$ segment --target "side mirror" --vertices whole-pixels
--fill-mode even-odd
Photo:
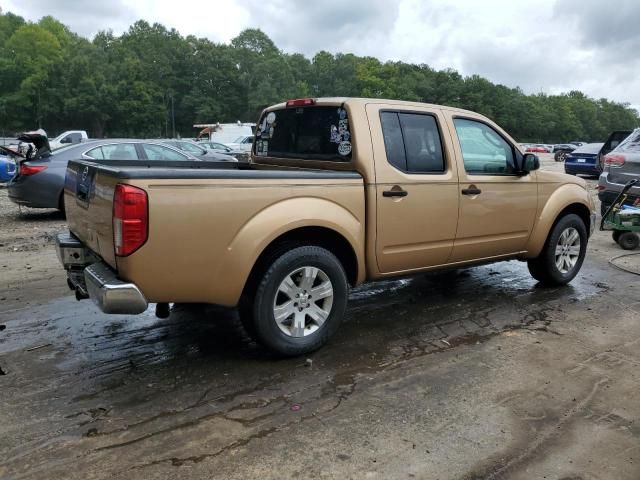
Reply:
[[[540,169],[540,162],[538,156],[532,153],[525,153],[523,157],[522,164],[522,171],[525,175],[532,171]]]

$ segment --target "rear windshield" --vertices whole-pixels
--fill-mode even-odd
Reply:
[[[600,151],[604,144],[602,143],[593,143],[591,144],[587,144],[577,148],[577,149],[573,151],[573,154],[578,154],[582,153],[591,154],[596,154]]]
[[[255,156],[266,156],[280,158],[344,162],[351,160],[351,137],[349,121],[346,110],[342,107],[316,106],[294,107],[268,112],[262,116],[257,128],[254,152]]]
[[[631,152],[640,153],[640,129],[636,129],[623,141],[618,145],[615,151],[622,152]]]

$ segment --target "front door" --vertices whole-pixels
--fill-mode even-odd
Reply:
[[[440,110],[423,107],[405,107],[371,104],[366,107],[370,123],[375,161],[377,225],[376,238],[376,259],[380,273],[409,271],[446,263],[452,251],[458,217],[458,188],[456,167],[450,147],[450,137],[443,135],[444,120]]]
[[[451,121],[458,140],[455,147],[459,168],[459,191],[460,211],[458,229],[450,262],[458,262],[488,258],[522,252],[532,230],[537,210],[537,185],[535,172],[525,176],[517,175],[515,161],[516,149],[505,137],[490,125],[478,119],[454,117]]]

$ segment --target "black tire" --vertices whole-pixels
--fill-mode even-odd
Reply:
[[[300,246],[289,250],[276,257],[257,277],[254,292],[246,294],[240,306],[240,316],[247,332],[253,339],[269,350],[281,356],[295,356],[305,354],[316,350],[326,343],[342,321],[347,304],[348,284],[344,269],[339,260],[328,250],[315,246]],[[275,320],[274,305],[279,297],[278,289],[283,281],[293,272],[304,267],[313,267],[323,272],[331,283],[333,299],[328,316],[320,326],[313,325],[316,330],[302,336],[293,336],[284,332]],[[310,317],[305,317],[305,331],[313,326]]]
[[[622,232],[619,237],[617,241],[621,248],[625,250],[633,250],[637,248],[640,244],[640,236],[633,232]]]
[[[553,286],[564,285],[568,283],[576,276],[580,269],[585,257],[588,239],[587,229],[583,221],[578,215],[573,214],[569,214],[560,218],[553,227],[539,256],[528,261],[528,267],[531,274],[535,279],[545,285]],[[580,242],[579,252],[576,263],[569,269],[565,272],[561,271],[556,264],[556,250],[561,234],[571,228],[575,229],[578,233]]]
[[[614,242],[618,243],[620,237],[623,232],[616,230],[615,229],[612,233],[612,237],[614,241]]]
[[[554,160],[557,162],[564,162],[566,158],[567,154],[567,152],[565,151],[557,151],[554,155]]]

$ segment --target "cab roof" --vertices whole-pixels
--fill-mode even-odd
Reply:
[[[481,116],[481,114],[472,111],[450,106],[420,102],[387,99],[375,98],[349,97],[308,97],[315,101],[315,105],[319,106],[326,105],[330,106],[343,104],[347,104],[351,105],[356,104],[364,105],[371,104],[385,104],[412,107],[426,107],[450,111],[466,115]],[[266,111],[285,108],[287,108],[287,101],[268,107]]]

